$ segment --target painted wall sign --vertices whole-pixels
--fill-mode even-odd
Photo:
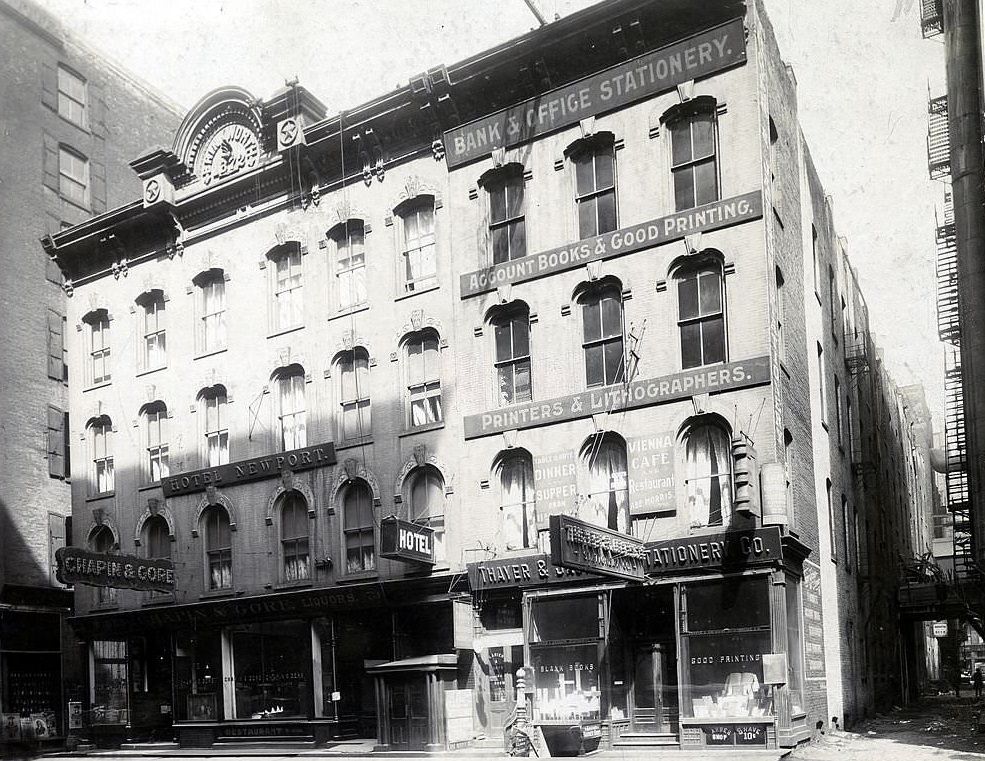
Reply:
[[[807,678],[826,678],[821,592],[820,567],[811,561],[805,559],[803,567],[804,573],[802,588],[805,652],[806,656],[805,671]]]
[[[645,575],[645,559],[646,553],[643,540],[564,515],[552,515],[550,521],[551,560],[555,565],[605,576],[642,581]]]
[[[435,563],[433,529],[427,526],[419,525],[390,516],[381,520],[381,557],[432,565]]]
[[[780,561],[783,554],[778,527],[768,527],[742,532],[726,532],[650,542],[644,545],[644,563],[647,577],[705,569],[737,568]],[[600,581],[601,577],[597,574],[558,566],[549,555],[538,554],[470,563],[467,568],[470,587],[473,592],[497,589],[510,589],[547,586],[580,580]]]
[[[629,507],[632,515],[675,513],[677,505],[675,475],[676,449],[676,436],[673,430],[640,437],[627,437]]]
[[[576,453],[572,450],[533,456],[533,464],[536,508],[539,528],[547,530],[549,516],[553,514],[562,514],[568,512],[573,508],[577,495],[576,470]]]
[[[479,270],[460,275],[461,298],[466,299],[495,289],[501,285],[526,281],[579,267],[593,261],[604,260],[682,239],[688,234],[716,230],[761,218],[763,211],[761,190],[717,201],[604,234]]]
[[[576,123],[587,117],[607,112],[667,91],[688,80],[696,80],[746,61],[744,26],[740,18],[633,59],[444,133],[447,167],[452,168],[490,154],[493,148],[514,146]]]
[[[175,473],[162,481],[164,497],[169,497],[203,491],[209,486],[226,486],[279,476],[283,469],[297,471],[332,465],[336,463],[336,455],[333,443],[329,442],[271,455],[264,456],[204,469],[182,473]]]
[[[173,561],[164,559],[147,559],[134,556],[91,552],[73,547],[63,547],[56,550],[56,576],[59,582],[66,584],[82,583],[90,586],[124,588],[148,591],[174,592],[175,588],[175,574]]]
[[[499,409],[464,417],[464,432],[467,439],[495,434],[505,430],[522,429],[588,417],[595,413],[633,409],[689,398],[696,393],[711,393],[761,385],[770,381],[769,356],[755,358],[680,372],[672,375],[590,390],[573,395]]]

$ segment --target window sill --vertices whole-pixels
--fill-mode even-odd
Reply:
[[[135,377],[141,377],[167,369],[167,364],[156,367],[142,370],[135,373]]]
[[[372,434],[358,438],[351,439],[335,442],[335,450],[338,451],[351,448],[369,445],[373,445],[373,439]]]
[[[85,501],[88,502],[101,501],[99,500],[114,498],[115,496],[115,490],[91,495],[85,497]]]
[[[83,393],[99,389],[104,388],[112,384],[112,380],[107,380],[101,382],[97,384],[90,385],[84,388]]]
[[[378,570],[374,570],[348,574],[343,577],[338,579],[337,583],[341,585],[369,580],[374,580],[379,578]]]
[[[146,599],[141,602],[141,607],[152,607],[173,604],[175,603],[175,597],[173,593],[167,593],[158,597],[154,597]]]
[[[279,591],[284,590],[288,590],[310,588],[314,585],[311,578],[294,582],[285,582],[273,585],[273,589]]]
[[[58,117],[62,121],[76,128],[86,135],[91,136],[92,132],[88,125],[76,122],[53,108],[49,107]]]
[[[78,202],[72,200],[59,192],[59,198],[66,203],[73,207],[83,211],[87,214],[91,216],[93,212],[90,205],[79,204]]]
[[[425,288],[402,294],[394,297],[394,301],[399,301],[435,291],[440,288],[440,284],[435,284]]]
[[[338,311],[335,313],[328,316],[328,321],[332,321],[338,319],[354,315],[358,313],[367,311],[371,308],[368,303],[362,304]]]
[[[398,433],[398,437],[404,437],[417,434],[441,429],[445,427],[444,421],[408,428]]]
[[[112,611],[119,610],[120,606],[119,601],[114,601],[112,602],[104,602],[100,603],[98,602],[93,605],[92,610],[97,611]]]
[[[157,481],[155,482],[145,483],[141,485],[138,485],[137,490],[140,492],[163,488],[162,487],[162,481]]]
[[[227,351],[228,347],[215,348],[217,349],[208,350],[193,356],[193,360],[201,359],[213,356]]]
[[[240,592],[233,589],[225,589],[219,590],[204,592],[199,596],[199,600],[206,600],[219,599],[237,596]]]
[[[269,339],[301,330],[306,326],[302,325],[297,325],[282,329],[277,330],[267,334],[267,338]]]

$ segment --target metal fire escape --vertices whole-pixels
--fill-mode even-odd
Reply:
[[[929,175],[932,180],[942,180],[949,179],[950,171],[950,147],[946,96],[929,98],[928,111],[929,113],[927,143]]]
[[[924,38],[930,38],[943,33],[943,0],[921,0],[921,25],[922,33]]]

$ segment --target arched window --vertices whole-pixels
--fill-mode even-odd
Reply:
[[[221,505],[209,505],[203,515],[208,588],[212,590],[232,589],[232,548],[230,522],[227,511]]]
[[[674,275],[678,282],[678,298],[682,367],[686,369],[726,361],[726,347],[724,293],[721,263],[707,258],[698,264],[681,269]]]
[[[171,539],[167,522],[161,515],[153,515],[145,521],[142,531],[146,557],[150,559],[170,559],[172,554]]]
[[[344,538],[346,558],[346,573],[351,574],[375,570],[375,522],[373,510],[373,497],[370,488],[364,481],[357,480],[351,482],[345,489],[343,496],[343,504]]]
[[[104,416],[91,420],[87,427],[92,468],[90,480],[92,494],[98,494],[112,492],[115,487],[115,482],[112,437],[112,423],[109,417]]]
[[[441,561],[445,560],[444,547],[445,509],[445,484],[441,474],[434,466],[426,465],[415,468],[409,473],[406,480],[405,489],[408,505],[409,519],[415,523],[428,526],[434,530],[434,547],[436,560]]]
[[[94,528],[89,537],[89,550],[95,553],[111,553],[116,548],[116,544],[112,530],[107,526],[104,525]],[[117,589],[113,587],[97,587],[97,601],[102,604],[115,602],[117,599]]]
[[[279,331],[303,325],[302,278],[302,254],[300,245],[296,242],[290,242],[277,247],[268,255],[272,268],[272,330]]]
[[[489,178],[482,183],[488,197],[489,205],[489,232],[491,241],[493,265],[524,257],[527,253],[524,214],[524,186],[523,167],[517,163],[491,171]]]
[[[310,579],[308,505],[303,495],[293,490],[285,493],[278,499],[281,521],[281,550],[283,561],[283,575],[285,580],[289,582]]]
[[[342,441],[360,439],[371,434],[371,409],[369,379],[369,358],[366,349],[362,347],[356,347],[351,350],[341,353],[337,361],[337,369],[339,381],[340,422],[339,427],[340,437]]]
[[[509,451],[500,461],[499,470],[501,489],[500,507],[502,514],[504,541],[507,549],[537,547],[537,518],[535,508],[535,495],[533,465],[530,453],[522,450]]]
[[[684,436],[686,467],[686,503],[692,526],[717,526],[729,522],[732,511],[731,456],[731,442],[729,433],[723,424],[711,419],[699,420],[688,428]]]
[[[137,303],[140,309],[142,341],[140,355],[140,365],[145,371],[160,368],[166,366],[166,340],[165,299],[162,290],[153,290],[147,292],[137,299]]]
[[[229,463],[229,441],[227,423],[227,393],[225,387],[220,384],[203,390],[199,396],[201,410],[203,414],[204,454],[204,459],[208,467],[214,467]]]
[[[591,437],[582,452],[582,461],[586,470],[589,491],[587,499],[579,510],[579,517],[590,522],[624,533],[629,533],[629,505],[626,445],[622,437],[615,434],[606,433]]]
[[[532,397],[531,370],[530,365],[529,310],[524,303],[514,308],[497,314],[491,321],[495,336],[495,360],[497,391],[497,398],[501,406],[531,401]]]
[[[413,427],[426,425],[442,421],[439,339],[436,331],[429,329],[410,334],[404,341],[404,350],[406,365],[405,371],[408,394],[408,426]]]
[[[366,303],[367,299],[365,251],[364,246],[365,227],[362,220],[350,219],[336,226],[328,233],[335,246],[335,273],[338,310],[347,310]]]
[[[144,434],[146,453],[144,473],[149,482],[156,482],[168,477],[170,472],[169,460],[168,412],[164,402],[155,402],[143,407]]]
[[[226,348],[227,335],[226,330],[226,308],[225,275],[221,269],[211,269],[197,276],[193,281],[197,289],[196,298],[196,310],[198,314],[197,342],[200,353],[209,353]]]
[[[570,155],[575,171],[576,197],[580,239],[590,238],[616,229],[617,223],[615,184],[615,160],[614,143],[611,135],[607,134],[580,141]]]
[[[688,209],[718,200],[719,196],[716,148],[716,116],[714,99],[699,97],[685,107],[681,107],[667,120],[670,128],[672,159],[672,171],[677,211]]]
[[[402,204],[396,212],[401,221],[401,247],[402,251],[404,291],[410,293],[436,285],[437,280],[435,223],[435,201],[433,196],[425,195]]]
[[[276,373],[278,413],[278,421],[282,450],[287,451],[304,447],[306,442],[305,379],[304,372],[300,365],[292,365]]]
[[[625,367],[623,325],[623,311],[620,291],[615,287],[608,287],[587,292],[581,297],[583,333],[583,344],[586,372],[586,383],[589,388],[622,382],[625,378]]]
[[[88,373],[90,383],[94,385],[107,382],[111,379],[110,356],[110,322],[108,313],[104,308],[88,313],[83,320],[87,327],[87,347],[89,356]]]

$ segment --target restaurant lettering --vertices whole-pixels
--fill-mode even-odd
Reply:
[[[576,123],[589,116],[600,114],[650,97],[669,90],[685,81],[698,79],[746,61],[744,26],[740,18],[727,23],[523,102],[444,133],[447,167],[452,168],[489,154],[495,148],[513,146]]]
[[[628,410],[688,398],[694,394],[738,389],[768,383],[770,379],[768,356],[688,371],[668,376],[616,385],[564,397],[466,416],[464,420],[465,439],[469,439],[498,433],[505,430],[521,429],[588,417],[595,413]]]
[[[501,264],[464,274],[460,278],[462,299],[488,292],[508,283],[517,283],[575,268],[596,260],[603,260],[662,244],[683,239],[688,234],[715,230],[760,218],[762,214],[762,196],[759,190],[744,195],[714,202],[705,205],[580,241],[570,245],[523,257]]]
[[[575,451],[567,451],[533,456],[533,466],[535,490],[534,494],[539,528],[547,528],[549,515],[562,513],[571,508],[577,496],[576,467]]]
[[[134,556],[91,552],[74,548],[67,547],[56,550],[56,578],[63,584],[81,583],[92,586],[135,589],[149,591],[173,592],[175,588],[175,573],[172,561],[165,559],[145,559]]]
[[[297,471],[332,465],[336,463],[336,456],[333,442],[298,449],[286,452],[184,473],[176,473],[162,480],[164,496],[169,497],[202,491],[211,486],[230,485],[279,476],[284,469]]]
[[[630,514],[639,515],[670,514],[676,512],[676,485],[675,481],[676,445],[676,433],[671,431],[641,437],[628,437],[627,441]]]

